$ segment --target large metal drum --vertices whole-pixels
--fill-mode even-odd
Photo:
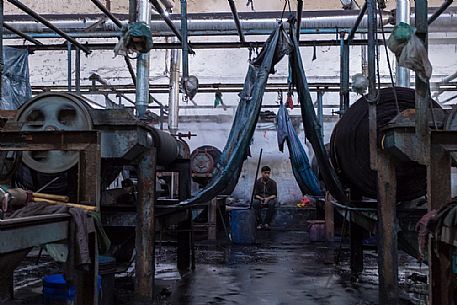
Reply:
[[[344,184],[364,196],[371,198],[377,198],[377,176],[376,172],[370,169],[369,135],[368,122],[368,104],[364,96],[352,105],[336,125],[332,134],[330,145],[332,163]],[[396,170],[397,181],[398,185],[397,190],[397,201],[408,200],[423,196],[426,192],[426,167],[414,162],[402,162],[397,165]],[[378,141],[382,138],[382,128],[392,119],[398,114],[396,106],[394,93],[392,88],[385,88],[380,90],[379,100],[377,104],[377,113]],[[400,111],[407,109],[414,108],[415,104],[415,91],[411,89],[397,87],[396,90]]]

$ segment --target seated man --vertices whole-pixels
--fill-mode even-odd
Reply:
[[[271,170],[269,166],[263,166],[261,169],[261,177],[256,181],[254,189],[254,195],[253,206],[255,210],[256,214],[257,225],[257,229],[262,229],[262,227],[268,230],[270,226],[275,209],[275,206],[277,202],[277,185],[275,181],[270,178]],[[267,209],[265,221],[262,221],[261,212],[262,207],[268,208]]]

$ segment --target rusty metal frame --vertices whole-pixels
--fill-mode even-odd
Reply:
[[[100,167],[101,163],[100,140],[100,133],[95,131],[0,131],[0,151],[16,151],[53,150],[80,151],[80,156],[78,182],[78,201],[84,203],[95,203],[98,212],[100,209]],[[89,245],[92,264],[90,264],[87,272],[76,272],[76,305],[98,305],[98,297],[96,291],[98,263],[97,246],[96,234],[91,233],[89,237],[90,242]],[[71,265],[68,270],[75,271]],[[68,247],[72,246],[71,240]],[[41,242],[37,240],[37,245]]]

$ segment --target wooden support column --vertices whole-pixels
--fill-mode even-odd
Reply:
[[[217,237],[216,223],[217,221],[217,199],[213,198],[210,202],[208,206],[208,240],[216,241]]]
[[[397,238],[397,233],[395,229],[396,221],[396,190],[397,186],[394,162],[390,157],[379,150],[378,155],[378,164],[377,168],[378,172],[378,262],[379,284],[379,304],[386,305],[395,305],[399,303],[398,284],[398,261]]]
[[[138,192],[137,215],[136,234],[135,247],[136,251],[135,266],[135,294],[138,300],[152,300],[154,293],[155,257],[155,234],[154,219],[155,215],[154,211],[155,201],[156,161],[156,148],[152,147],[145,152],[138,166]]]
[[[452,254],[449,246],[438,242],[438,249],[432,249],[436,241],[432,239],[429,243],[429,253],[430,303],[432,305],[452,305],[456,304],[456,284],[455,277],[452,272]],[[451,167],[450,154],[443,149],[441,145],[434,143],[433,131],[431,135],[430,156],[430,162],[427,168],[427,182],[428,210],[439,209],[451,201]],[[438,250],[439,258],[435,251]]]
[[[98,213],[100,210],[100,188],[101,168],[100,133],[95,133],[94,143],[89,144],[86,149],[80,151],[79,172],[78,178],[79,182],[78,198],[80,203],[85,204],[96,205]],[[93,231],[88,235],[88,241],[90,258],[91,262],[86,270],[76,270],[76,277],[75,281],[76,289],[76,305],[98,304],[97,281],[98,283],[98,249],[97,238],[93,223],[88,223],[89,229]],[[75,232],[71,233],[74,237]],[[75,239],[73,243],[77,242]],[[91,217],[89,220],[92,221]]]
[[[327,242],[333,242],[334,240],[334,208],[331,202],[332,197],[331,196],[329,192],[327,192],[325,198],[325,220],[326,234],[326,238]]]

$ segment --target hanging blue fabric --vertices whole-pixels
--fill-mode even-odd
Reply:
[[[277,137],[279,149],[282,153],[284,148],[284,142],[287,142],[293,174],[303,194],[303,195],[308,194],[317,196],[322,195],[318,179],[316,177],[309,164],[309,160],[302,144],[301,144],[297,134],[293,127],[292,122],[285,106],[281,102],[277,115]]]
[[[282,25],[280,23],[267,40],[261,52],[255,59],[250,62],[249,69],[246,75],[243,90],[239,95],[240,101],[236,111],[233,124],[226,144],[213,173],[213,177],[209,184],[192,198],[182,202],[181,205],[195,204],[208,201],[222,193],[231,193],[234,189],[238,181],[241,171],[243,163],[247,156],[251,142],[260,113],[262,100],[269,75],[275,72],[274,67],[291,49],[291,43]]]

